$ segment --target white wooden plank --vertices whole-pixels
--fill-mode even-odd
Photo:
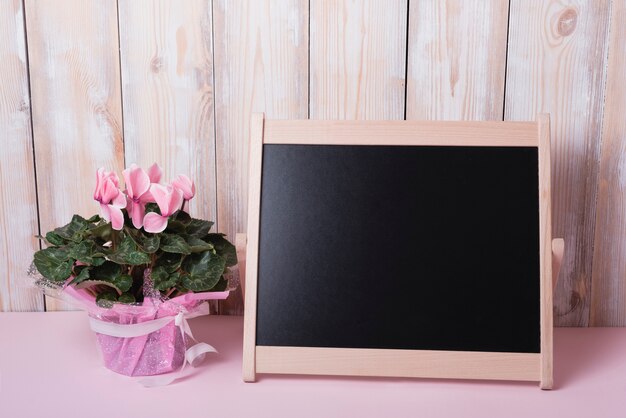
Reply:
[[[428,0],[410,2],[407,78],[407,119],[476,120],[502,120],[503,110],[508,18],[508,1],[492,0],[478,2],[457,0],[447,1]]]
[[[609,12],[609,1],[535,1],[511,0],[505,108],[505,120],[532,120],[539,112],[551,114],[552,160],[552,184],[553,236],[565,238],[565,251],[561,272],[555,295],[555,326],[587,326],[589,319],[592,257],[600,136]]]
[[[626,326],[626,116],[626,24],[626,0],[613,0],[612,6],[607,82],[602,135],[602,143],[595,231],[593,263],[591,313],[590,326]]]
[[[26,271],[32,259],[33,252],[39,249],[39,243],[35,237],[38,233],[36,190],[32,143],[30,107],[25,40],[23,6],[21,0],[13,0],[0,3],[0,56],[0,78],[2,85],[2,92],[0,96],[0,143],[2,147],[0,154],[0,311],[43,311],[43,297],[38,290],[27,287],[25,279]]]
[[[310,118],[315,119],[403,119],[405,91],[407,0],[382,1],[372,0],[357,1],[349,0],[311,0],[310,38]]]

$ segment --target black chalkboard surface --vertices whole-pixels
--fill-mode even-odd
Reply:
[[[268,120],[258,113],[251,120],[246,258],[243,379],[250,383],[261,373],[450,378],[539,381],[542,389],[552,388],[552,286],[563,248],[562,240],[552,241],[551,229],[549,116],[540,114],[535,122],[360,121]]]
[[[539,353],[540,349],[538,163],[536,147],[349,146],[264,144],[261,197],[256,345],[285,346],[480,351]]]

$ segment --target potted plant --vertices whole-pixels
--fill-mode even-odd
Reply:
[[[75,214],[70,223],[49,232],[42,237],[47,247],[34,254],[34,268],[40,275],[39,286],[46,289],[55,288],[59,295],[87,309],[103,355],[105,366],[119,373],[132,376],[161,374],[179,369],[184,364],[186,348],[190,332],[186,324],[174,319],[207,314],[206,300],[223,299],[228,295],[229,285],[227,278],[231,268],[237,264],[236,250],[223,234],[210,232],[212,222],[191,217],[186,209],[195,192],[194,182],[182,174],[168,184],[161,184],[161,169],[155,164],[146,171],[133,164],[122,172],[126,188],[121,190],[118,175],[103,169],[97,171],[94,198],[100,205],[100,214],[87,219]]]

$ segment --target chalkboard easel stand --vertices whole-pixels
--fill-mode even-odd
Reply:
[[[253,114],[250,127],[249,181],[247,237],[239,236],[238,243],[247,242],[246,251],[240,250],[240,258],[246,260],[243,378],[246,382],[254,382],[258,373],[445,378],[536,381],[542,389],[551,389],[553,385],[553,292],[563,252],[563,240],[552,240],[550,158],[550,127],[549,114],[539,114],[535,122],[411,121],[325,121],[303,120],[266,120],[263,114]],[[384,349],[267,345],[257,345],[257,317],[259,269],[259,239],[264,145],[315,145],[443,147],[504,147],[537,148],[539,212],[539,266],[540,352],[457,351],[410,349]],[[271,306],[271,301],[264,300],[265,306]]]

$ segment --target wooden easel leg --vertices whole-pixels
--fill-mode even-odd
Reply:
[[[556,238],[552,240],[552,273],[553,289],[555,289],[558,281],[559,272],[564,254],[564,239],[560,238]]]
[[[245,301],[245,282],[246,260],[246,255],[247,237],[246,233],[236,233],[235,244],[238,262],[239,275],[239,279],[242,292],[242,295]]]
[[[556,287],[564,252],[564,240],[560,238],[553,239],[551,244],[552,252],[552,289],[554,290]],[[543,390],[549,390],[553,388],[553,382],[552,369],[548,375],[541,375],[540,388]]]

